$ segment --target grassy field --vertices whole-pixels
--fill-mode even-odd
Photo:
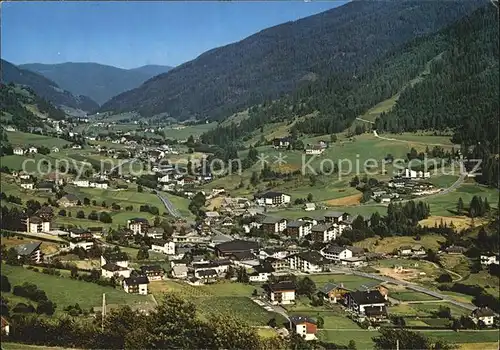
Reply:
[[[163,131],[166,138],[182,140],[186,139],[191,135],[195,138],[199,137],[203,133],[216,127],[217,123],[215,122],[205,124],[201,124],[189,126],[174,126],[170,128],[165,128]],[[176,127],[180,127],[180,129],[176,129]]]
[[[432,215],[451,216],[455,216],[456,206],[459,198],[461,197],[467,208],[474,195],[487,198],[489,203],[495,207],[498,202],[499,192],[495,189],[488,188],[484,186],[473,183],[465,183],[454,191],[443,195],[442,195],[424,200],[430,204]]]
[[[44,146],[50,148],[55,146],[61,148],[65,145],[71,144],[68,141],[58,138],[35,134],[20,132],[16,131],[14,132],[7,132],[7,136],[10,143],[14,146],[25,146],[29,145],[40,146]]]
[[[500,280],[498,277],[490,275],[487,271],[482,271],[476,274],[471,274],[465,279],[460,283],[471,285],[475,285],[483,287],[488,293],[498,298],[500,294]]]
[[[29,238],[25,238],[21,236],[13,237],[3,237],[2,235],[1,240],[1,244],[5,245],[7,249],[23,244],[26,244],[31,242],[35,242],[35,240]],[[41,248],[40,248],[43,253],[46,254],[50,254],[54,253],[58,251],[59,244],[50,242],[42,242]]]
[[[2,342],[1,346],[3,350],[67,350],[71,349],[74,350],[78,350],[75,348],[52,347],[46,346],[40,346],[32,345],[17,343],[12,343]]]
[[[381,334],[376,331],[371,331],[362,329],[352,330],[347,330],[339,329],[337,330],[319,330],[318,335],[317,335],[320,340],[337,344],[347,346],[350,340],[354,340],[358,349],[373,349],[373,343],[372,338]]]
[[[430,249],[437,250],[439,247],[441,242],[445,242],[445,238],[439,235],[430,234],[428,235],[423,235],[420,240],[415,240],[414,237],[409,236],[389,237],[384,238],[376,237],[371,237],[359,242],[354,243],[355,246],[367,249],[372,252],[381,253],[391,253],[398,249],[402,246],[409,245],[421,245],[426,249]]]
[[[434,313],[438,311],[440,306],[449,307],[451,311],[453,317],[459,317],[462,315],[469,315],[470,311],[464,308],[445,302],[434,302],[432,303],[418,303],[408,304],[402,303],[397,305],[393,305],[388,308],[389,314],[404,316],[423,317],[431,317]],[[389,295],[392,297],[392,294]]]
[[[318,288],[319,288],[327,283],[335,283],[339,284],[342,283],[347,288],[352,289],[356,289],[360,288],[363,284],[374,282],[374,280],[372,279],[359,276],[352,275],[338,274],[322,274],[320,275],[313,275],[309,276],[315,283]]]
[[[466,345],[462,345],[461,349],[473,349],[467,346],[475,346],[474,343],[492,343],[498,341],[498,333],[495,331],[466,331],[454,332],[450,330],[445,330],[441,331],[435,330],[430,331],[422,331],[423,334],[435,340],[443,340],[457,344],[468,344]],[[326,341],[338,344],[347,345],[350,340],[355,340],[358,349],[369,349],[373,348],[373,343],[372,338],[380,335],[379,331],[358,330],[360,331],[346,330],[320,330],[318,334],[320,339]]]
[[[408,291],[404,292],[400,292],[390,293],[390,297],[396,299],[400,301],[429,301],[436,300],[438,299],[434,297],[423,293],[412,291]]]
[[[192,286],[185,283],[170,280],[168,281],[160,281],[150,285],[150,290],[157,297],[157,301],[161,299],[161,294],[165,292],[176,292],[194,302],[197,307],[201,317],[205,317],[211,314],[229,314],[240,318],[249,324],[255,326],[261,326],[266,325],[271,318],[276,317],[279,325],[286,321],[282,316],[267,311],[252,301],[250,297],[254,289],[260,290],[254,286],[236,283],[224,282],[202,286]]]
[[[10,266],[2,263],[2,273],[8,277],[12,286],[19,285],[25,282],[35,283],[41,289],[45,291],[49,299],[57,303],[57,311],[62,311],[63,308],[69,305],[73,305],[78,302],[82,308],[89,309],[95,306],[100,306],[102,302],[102,294],[106,293],[106,299],[108,304],[126,304],[130,305],[139,302],[143,303],[150,301],[150,297],[128,294],[121,290],[97,285],[93,283],[74,280],[67,278],[54,276],[28,270],[22,267]]]

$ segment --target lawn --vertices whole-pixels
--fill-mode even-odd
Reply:
[[[258,287],[238,283],[222,282],[210,285],[200,286],[192,286],[181,282],[168,280],[170,281],[161,281],[150,285],[150,289],[153,294],[157,296],[157,300],[161,300],[161,294],[169,291],[177,292],[182,296],[193,302],[196,305],[202,319],[214,314],[228,314],[240,318],[253,326],[265,326],[271,318],[276,317],[278,324],[283,324],[286,320],[280,315],[267,311],[252,301],[250,297],[254,289],[260,290]]]
[[[423,235],[420,240],[415,240],[414,237],[408,236],[388,237],[384,238],[376,237],[371,237],[358,242],[354,243],[355,246],[367,249],[372,252],[381,253],[391,253],[405,245],[420,245],[427,249],[433,249],[434,251],[438,250],[440,243],[445,241],[444,237],[440,235],[428,234],[430,235]]]
[[[307,277],[311,278],[315,283],[318,288],[322,286],[327,283],[335,283],[339,284],[342,283],[346,288],[351,289],[356,289],[361,288],[361,286],[367,283],[371,283],[375,281],[375,280],[368,278],[354,275],[336,274],[322,274],[320,275],[311,275]]]
[[[319,330],[318,334],[318,338],[323,341],[347,346],[350,340],[354,340],[356,344],[357,349],[373,349],[373,343],[372,338],[381,334],[376,331],[371,331],[363,329],[355,330],[345,330],[339,329],[337,330]]]
[[[97,285],[97,284],[75,280],[69,278],[54,276],[28,270],[22,267],[5,265],[7,264],[2,264],[2,273],[8,277],[12,286],[19,285],[25,282],[35,283],[41,289],[45,291],[49,299],[57,303],[57,311],[61,311],[64,307],[78,303],[83,308],[88,309],[102,304],[102,294],[106,293],[106,300],[108,304],[125,304],[130,305],[137,302],[150,302],[150,297],[128,294],[121,290]]]
[[[417,311],[417,315],[421,316],[425,313],[429,316],[438,311],[440,306],[451,308],[450,309],[453,317],[459,317],[462,315],[469,315],[470,311],[466,309],[447,302],[442,302],[438,303],[425,303],[411,304],[412,308]]]
[[[424,293],[412,291],[407,291],[403,292],[400,292],[390,293],[390,297],[396,299],[400,301],[425,301],[438,300],[435,297],[428,295]]]

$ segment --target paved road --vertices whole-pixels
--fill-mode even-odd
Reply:
[[[415,291],[421,292],[443,300],[455,305],[472,311],[477,307],[472,304],[459,302],[447,295],[425,288],[425,287],[408,282],[399,280],[385,276],[367,273],[362,272],[345,268],[339,268],[335,271],[342,273],[351,273],[359,276],[373,279],[388,283],[399,285]]]
[[[375,130],[373,130],[373,132],[374,136],[380,139],[384,140],[400,142],[406,143],[410,143],[423,145],[430,146],[435,146],[450,147],[450,145],[449,144],[431,143],[426,143],[422,142],[405,140],[401,139],[390,138],[378,135],[377,131]],[[356,118],[359,120],[361,120],[363,119]],[[363,120],[367,122],[369,122],[370,121]]]
[[[159,198],[162,202],[169,213],[173,216],[178,218],[182,216],[179,212],[174,206],[167,196],[159,193],[157,193],[157,194]]]

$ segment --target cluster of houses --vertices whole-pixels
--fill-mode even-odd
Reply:
[[[40,180],[36,182],[32,175],[24,172],[13,172],[14,178],[18,184],[22,189],[31,190],[35,190],[39,192],[43,192],[50,193],[55,191],[59,188],[62,183],[61,181],[57,181],[53,179],[48,179]]]
[[[336,239],[341,236],[344,230],[351,227],[352,222],[352,218],[348,213],[331,211],[326,213],[322,216],[314,217],[304,217],[297,220],[288,220],[284,218],[264,215],[265,214],[258,214],[247,220],[248,223],[243,225],[244,231],[248,233],[253,228],[262,229],[265,233],[274,235],[287,236],[291,238],[300,240],[304,238],[308,238],[312,241],[321,242],[328,242]]]
[[[22,147],[21,147],[18,146],[13,148],[13,154],[23,156],[29,154],[34,154],[38,153],[38,148],[34,146]]]
[[[101,275],[106,278],[116,278],[120,280],[124,291],[131,294],[148,295],[148,286],[150,282],[159,281],[163,279],[164,275],[164,270],[158,265],[152,265],[142,266],[137,270],[132,269],[129,265],[128,255],[124,252],[105,252],[101,257]]]
[[[108,176],[104,174],[99,174],[101,175],[97,175],[92,179],[82,179],[78,178],[73,180],[72,183],[74,186],[84,188],[89,188],[104,189],[104,190],[109,188],[109,183]]]
[[[430,177],[430,172],[415,171],[407,168],[400,171],[398,175],[393,178],[385,185],[373,189],[371,197],[374,200],[381,203],[388,203],[405,198],[428,195],[434,194],[440,192],[442,189],[436,187],[429,182],[421,181]]]

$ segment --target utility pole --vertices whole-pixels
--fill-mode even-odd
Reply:
[[[396,350],[399,350],[399,339],[396,339]]]
[[[102,300],[102,315],[101,326],[102,332],[104,329],[104,322],[106,314],[106,308],[105,293],[103,293]]]

